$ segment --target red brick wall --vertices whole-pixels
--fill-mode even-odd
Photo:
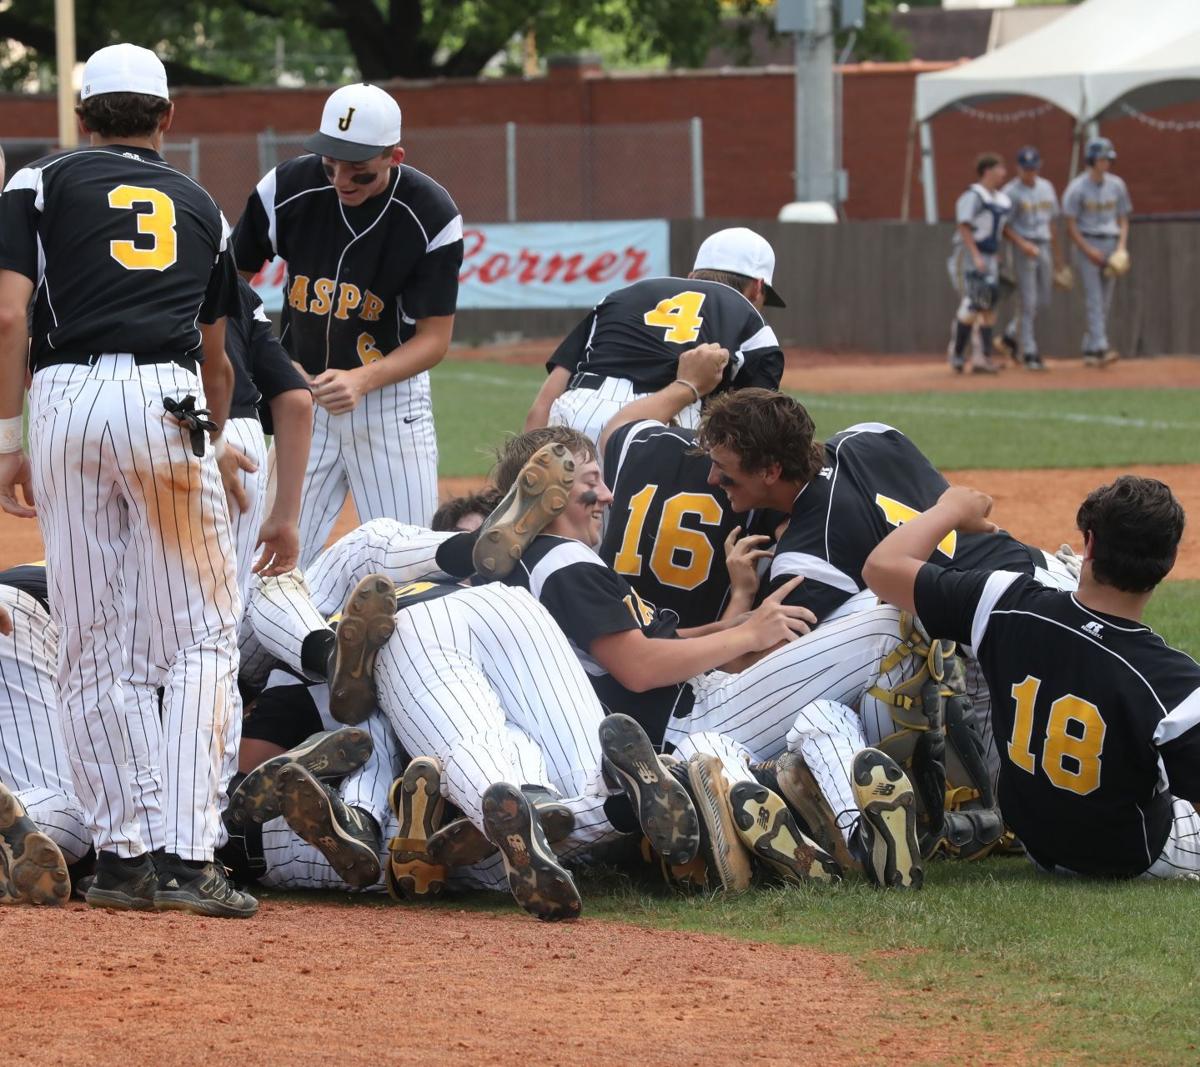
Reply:
[[[793,155],[793,82],[788,70],[693,72],[638,76],[563,71],[542,79],[393,83],[409,128],[492,125],[510,121],[529,124],[616,124],[688,119],[699,115],[704,122],[706,212],[712,217],[771,217],[791,198]],[[845,71],[843,161],[849,173],[848,216],[860,219],[899,217],[915,73],[936,65],[864,65]],[[1072,123],[1061,111],[1010,124],[994,124],[951,111],[933,122],[941,217],[949,217],[956,196],[972,178],[975,154],[991,148],[1011,158],[1022,144],[1038,143],[1046,162],[1045,173],[1060,186],[1067,177]],[[1200,200],[1195,176],[1200,167],[1200,132],[1161,133],[1127,118],[1104,124],[1121,154],[1116,170],[1127,180],[1138,213],[1199,210]],[[304,131],[314,126],[327,90],[230,89],[178,91],[177,134],[252,134],[269,126],[279,132]],[[53,136],[56,115],[50,97],[0,96],[0,138]],[[1033,99],[1013,99],[988,106],[1001,113],[1038,106]],[[646,180],[656,167],[670,166],[670,159],[655,158],[629,180]],[[921,187],[913,180],[910,217],[921,217]],[[1190,104],[1162,117],[1200,118],[1200,106]],[[450,184],[463,179],[442,175]]]

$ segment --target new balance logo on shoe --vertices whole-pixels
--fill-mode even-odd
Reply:
[[[875,785],[872,790],[873,795],[884,797],[893,795],[897,787],[892,783],[888,782],[880,782]]]
[[[1082,625],[1082,631],[1095,638],[1099,639],[1102,637],[1103,625],[1095,620]]]
[[[767,830],[769,826],[769,810],[764,806],[760,806],[758,810],[757,818],[756,820],[761,829]]]
[[[646,784],[654,784],[659,780],[658,775],[652,766],[642,761],[638,761],[635,766],[638,775],[642,782]]]

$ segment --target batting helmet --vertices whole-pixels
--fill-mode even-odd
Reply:
[[[1100,137],[1088,141],[1085,152],[1086,162],[1090,165],[1102,158],[1112,160],[1118,157],[1110,138]]]

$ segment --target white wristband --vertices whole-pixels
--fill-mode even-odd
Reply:
[[[695,385],[689,381],[681,378],[676,378],[673,384],[681,384],[690,389],[694,397],[694,403],[701,403],[701,395]]]
[[[9,419],[0,419],[0,454],[12,453],[21,451],[23,447],[23,419],[20,415]]]
[[[211,437],[211,442],[214,449],[215,458],[220,460],[226,451],[227,443],[222,433]]]

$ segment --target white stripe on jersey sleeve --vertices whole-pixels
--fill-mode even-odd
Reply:
[[[826,560],[811,554],[795,552],[785,552],[775,557],[772,563],[770,572],[772,581],[785,576],[801,575],[852,594],[859,592],[859,587],[853,579]]]
[[[259,182],[255,187],[267,217],[268,225],[268,236],[273,252],[278,253],[277,244],[276,187],[276,171],[273,167]]]
[[[770,326],[764,324],[759,330],[739,346],[738,353],[764,348],[780,346],[776,335]]]
[[[219,252],[226,251],[231,234],[231,229],[223,213],[218,209],[221,226],[221,237],[220,241]]]
[[[570,540],[558,545],[544,556],[529,572],[529,586],[531,594],[539,600],[546,581],[559,569],[577,563],[588,563],[603,567],[607,565],[589,548],[581,542]]]
[[[1178,738],[1200,724],[1200,689],[1197,689],[1160,721],[1153,736],[1153,740],[1156,746],[1160,746]]]
[[[641,420],[630,427],[623,441],[620,455],[615,470],[609,472],[608,480],[612,484],[616,483],[635,437],[640,432],[648,428],[665,428],[663,424],[653,420]]]
[[[40,213],[44,208],[44,195],[41,169],[33,167],[26,167],[17,171],[9,181],[4,191],[9,192],[20,190],[35,190],[35,209]]]
[[[431,252],[439,248],[463,239],[463,227],[461,215],[457,215],[430,241],[427,247],[427,252]]]
[[[1020,575],[1014,572],[996,571],[989,576],[976,607],[971,630],[971,648],[977,656],[980,644],[985,635],[991,615],[1002,595]]]
[[[839,433],[843,434],[858,433],[865,432],[880,434],[895,431],[896,428],[889,425],[878,422],[864,422],[848,427]]]

